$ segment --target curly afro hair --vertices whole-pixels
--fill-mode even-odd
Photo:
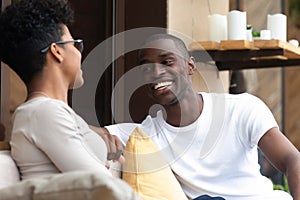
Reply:
[[[30,82],[34,75],[42,70],[46,59],[45,55],[40,52],[41,49],[52,43],[60,40],[63,34],[62,27],[63,24],[69,26],[73,21],[74,13],[67,1],[68,0],[21,0],[16,3],[9,6],[0,14],[0,57],[2,61],[10,66],[20,77],[27,85]]]

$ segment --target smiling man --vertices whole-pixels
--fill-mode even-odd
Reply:
[[[140,53],[139,58],[139,64],[145,66],[141,66],[142,71],[146,82],[151,82],[147,86],[149,95],[158,103],[162,105],[166,110],[167,113],[176,111],[176,115],[167,115],[168,119],[167,120],[169,124],[176,126],[184,126],[189,124],[195,120],[196,116],[199,116],[202,109],[202,105],[201,96],[195,93],[192,86],[192,81],[190,75],[194,74],[195,64],[193,58],[189,57],[187,53],[181,53],[181,51],[177,44],[168,40],[158,39],[157,40],[149,42],[143,45],[143,49]],[[192,101],[194,101],[199,109],[191,108],[180,106],[180,109],[177,109],[179,104],[188,104]],[[183,108],[187,108],[189,110],[181,109]],[[187,66],[185,68],[181,66]],[[180,116],[186,116],[183,118]],[[184,115],[188,114],[188,116]]]
[[[281,191],[274,191],[271,181],[260,173],[259,169],[257,149],[260,148],[268,159],[281,171],[287,176],[291,193],[294,199],[300,199],[300,153],[282,133],[269,109],[261,100],[254,96],[246,93],[238,95],[203,93],[196,93],[193,89],[191,76],[195,69],[194,59],[190,57],[183,41],[169,34],[159,34],[152,36],[145,41],[139,53],[139,61],[147,86],[147,92],[154,101],[163,107],[165,111],[159,111],[156,117],[147,116],[141,124],[118,124],[105,127],[112,134],[118,136],[125,145],[131,132],[136,126],[140,126],[143,131],[148,134],[167,159],[171,168],[181,185],[186,195],[192,199],[202,199],[208,196],[236,200],[248,200],[269,199],[288,200],[293,199],[289,194]]]

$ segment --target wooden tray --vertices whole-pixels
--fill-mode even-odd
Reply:
[[[266,56],[254,57],[250,59],[253,60],[268,60],[272,59],[283,60],[288,60],[288,58],[284,56],[280,55],[276,55],[278,56]]]
[[[253,43],[247,40],[222,40],[220,44],[220,49],[223,50],[239,50],[252,49],[253,47]]]
[[[300,48],[293,45],[287,42],[286,42],[279,40],[254,40],[254,47],[256,47],[260,49],[282,49],[284,50],[284,54],[283,55],[288,58],[300,58]]]
[[[288,58],[295,59],[299,59],[300,57],[300,47],[297,47],[287,42],[282,41],[273,39],[274,40],[255,40],[251,42],[247,40],[222,40],[220,43],[212,41],[202,41],[194,42],[189,45],[189,49],[192,50],[244,50],[251,49],[255,50],[264,49],[283,49],[283,55],[278,55],[281,59]],[[262,59],[266,59],[264,58],[259,58]],[[268,58],[272,58],[274,57],[270,57]]]
[[[220,43],[213,41],[197,41],[199,42],[194,42],[189,45],[189,49],[192,50],[218,50],[220,45]]]
[[[254,42],[253,42],[255,47],[262,49],[276,49],[285,48],[286,42],[284,42],[280,40],[254,40]]]

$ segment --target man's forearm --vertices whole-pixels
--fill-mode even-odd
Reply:
[[[288,166],[289,166],[286,172],[286,176],[288,181],[289,189],[291,193],[292,197],[293,195],[293,200],[300,200],[300,155],[299,155],[295,157],[297,158],[291,159],[290,158],[290,162]]]

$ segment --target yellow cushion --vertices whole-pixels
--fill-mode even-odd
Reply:
[[[123,178],[128,184],[132,186],[135,192],[144,200],[158,200],[156,199],[165,200],[175,199],[178,200],[184,200],[188,199],[185,195],[179,183],[160,152],[148,136],[138,127],[131,133],[131,134],[125,148],[125,157],[126,161],[123,167]]]

